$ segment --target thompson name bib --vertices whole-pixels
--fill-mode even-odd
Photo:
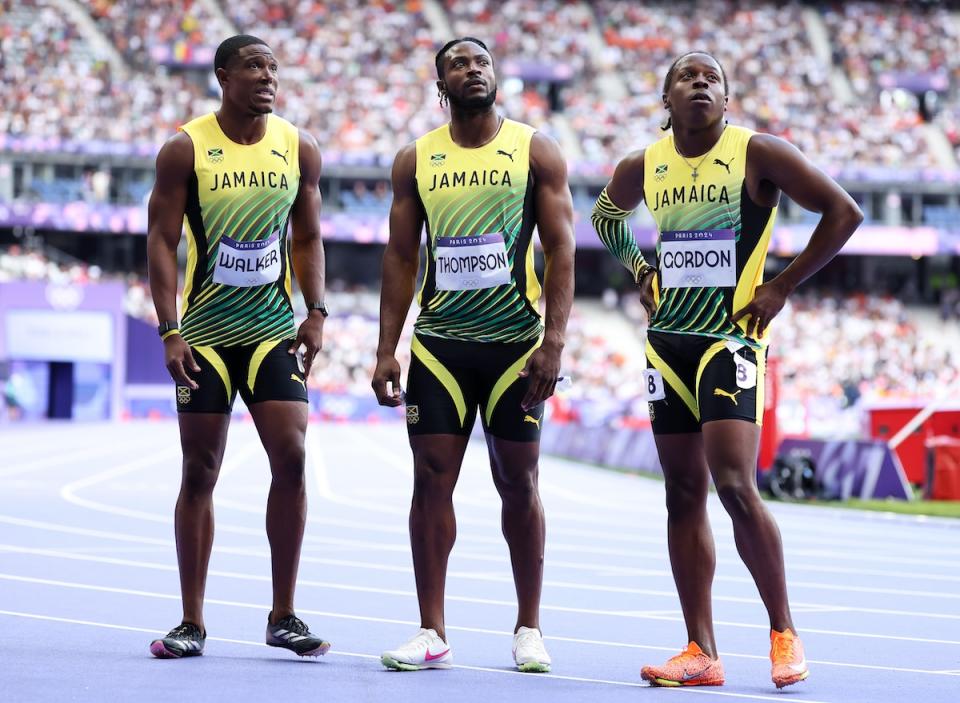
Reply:
[[[480,235],[459,237],[438,237],[436,241],[436,269],[435,280],[437,290],[478,290],[511,283],[510,270],[503,236],[500,232]]]
[[[736,250],[735,233],[733,229],[670,231],[661,232],[660,269],[663,288],[720,287],[734,287],[736,283]]]
[[[217,259],[213,277],[214,283],[238,287],[251,287],[269,284],[278,280],[281,270],[280,243],[279,233],[275,233],[266,239],[253,241],[237,241],[226,236],[222,236],[218,244]]]

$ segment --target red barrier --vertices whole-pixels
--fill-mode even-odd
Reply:
[[[928,438],[935,435],[960,437],[960,410],[952,409],[936,411],[895,448],[908,480],[913,484],[922,485],[926,482],[926,451],[925,443]],[[891,407],[877,407],[869,410],[870,438],[888,441],[924,408],[921,404]]]
[[[929,454],[928,474],[924,494],[927,499],[936,500],[960,500],[960,438],[941,436],[932,438],[926,443]]]

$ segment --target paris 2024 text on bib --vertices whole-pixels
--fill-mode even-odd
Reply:
[[[436,289],[441,290],[478,290],[510,283],[510,269],[503,236],[500,232],[459,237],[438,237],[436,241]]]
[[[238,287],[250,287],[264,285],[275,282],[279,277],[281,269],[279,242],[279,233],[275,233],[266,239],[251,241],[238,241],[225,236],[221,237],[218,247],[217,259],[213,279],[215,283]]]
[[[713,230],[669,231],[661,232],[660,265],[661,284],[665,288],[720,287],[732,287],[736,285],[736,248],[735,233],[733,229],[717,229]]]

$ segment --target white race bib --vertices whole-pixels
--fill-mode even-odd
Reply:
[[[438,237],[436,241],[436,256],[435,280],[437,290],[473,290],[489,288],[511,282],[510,269],[503,236],[500,232],[480,235],[459,237]]]
[[[736,251],[735,232],[731,229],[670,231],[661,233],[660,262],[661,284],[663,288],[719,287],[734,287],[736,283]]]
[[[645,369],[643,372],[647,401],[661,400],[665,398],[665,390],[662,375],[657,369]]]
[[[214,283],[238,287],[249,287],[265,285],[277,281],[281,273],[280,240],[279,233],[275,233],[266,239],[253,241],[238,241],[222,235],[218,246],[216,264],[213,279]]]
[[[736,365],[736,376],[737,386],[742,389],[753,389],[757,384],[758,369],[755,363],[748,360],[739,354],[734,354],[733,358]]]

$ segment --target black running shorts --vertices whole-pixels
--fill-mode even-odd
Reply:
[[[544,403],[525,411],[520,406],[529,384],[528,380],[517,375],[540,343],[539,339],[523,342],[464,342],[415,333],[412,343],[410,366],[405,394],[407,427],[410,435],[439,434],[470,435],[479,409],[485,431],[495,437],[517,441],[539,441]]]
[[[177,410],[182,413],[230,413],[237,391],[248,406],[255,403],[271,400],[307,402],[306,380],[301,355],[287,353],[294,339],[270,341],[252,345],[228,346],[192,346],[191,350],[195,361],[200,368],[199,372],[186,371],[200,386],[196,390],[177,384],[176,389]]]
[[[766,348],[758,350],[745,345],[711,337],[649,331],[647,337],[646,355],[648,372],[646,380],[648,395],[664,397],[650,400],[648,405],[654,434],[669,434],[699,432],[703,423],[716,420],[739,419],[761,425],[763,412]]]

